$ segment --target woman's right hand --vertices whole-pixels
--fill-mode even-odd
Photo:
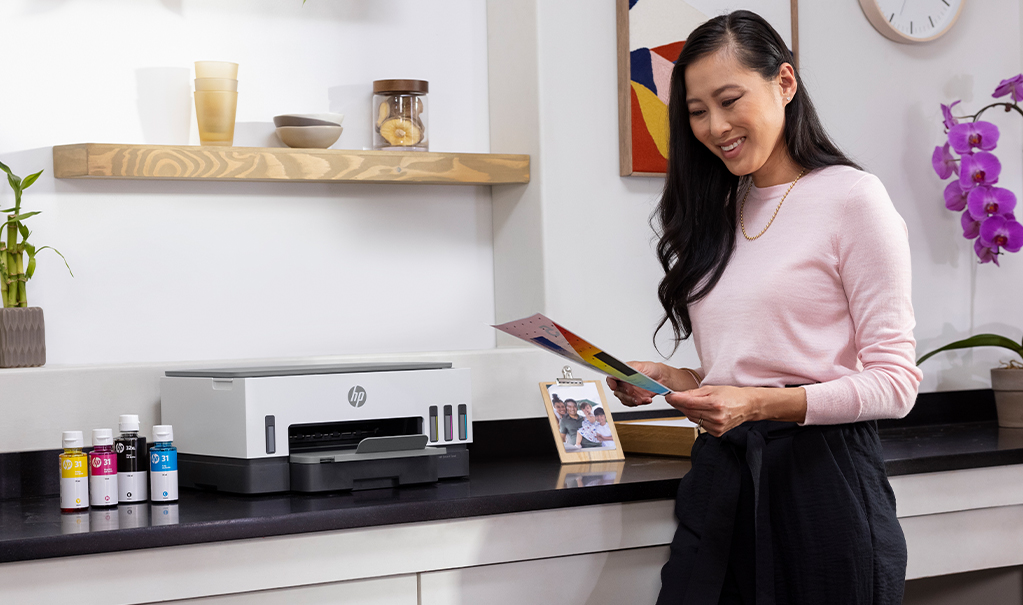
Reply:
[[[652,403],[655,394],[652,392],[611,377],[607,377],[606,381],[616,397],[627,407],[633,407]],[[671,376],[677,370],[661,363],[652,362],[630,361],[628,365],[652,379],[670,388]]]

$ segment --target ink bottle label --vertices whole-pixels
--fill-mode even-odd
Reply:
[[[150,474],[152,487],[150,499],[154,502],[170,502],[178,500],[178,486],[177,453],[176,448],[170,447],[160,447],[164,444],[158,444],[150,450]]]
[[[140,454],[145,457],[146,447],[146,438],[128,435],[123,435],[115,441],[114,449],[117,457],[117,473],[118,499],[120,503],[141,502],[148,500],[148,478],[144,458],[140,458]]]
[[[90,461],[90,505],[95,506],[116,506],[118,502],[117,458],[111,447],[102,448],[98,447],[89,455]]]
[[[60,455],[60,508],[65,511],[72,510],[86,509],[89,505],[89,485],[87,467],[88,461],[86,455],[80,451],[70,454],[66,453]]]

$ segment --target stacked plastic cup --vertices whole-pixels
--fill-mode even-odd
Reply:
[[[215,61],[195,61],[196,76],[195,83],[195,101],[200,143],[205,146],[232,146],[237,102],[237,83],[238,63]]]

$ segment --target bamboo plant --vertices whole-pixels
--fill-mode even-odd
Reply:
[[[36,266],[36,254],[45,249],[51,249],[64,259],[65,264],[71,272],[66,260],[59,251],[49,246],[37,248],[28,242],[31,232],[23,221],[41,213],[41,211],[21,212],[22,192],[36,182],[43,170],[23,178],[14,175],[9,167],[0,162],[0,169],[7,174],[8,181],[15,194],[15,206],[0,211],[7,214],[6,220],[0,227],[0,297],[3,301],[3,308],[28,306],[26,289],[27,281],[33,276]]]

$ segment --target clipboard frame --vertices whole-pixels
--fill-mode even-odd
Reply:
[[[603,390],[601,381],[585,381],[579,380],[566,384],[565,380],[538,383],[540,388],[552,433],[562,464],[585,463],[624,460],[625,454]],[[566,449],[560,430],[559,421],[554,409],[554,405],[550,391],[550,386],[556,386],[560,389],[572,389],[579,388],[581,392],[588,392],[595,388],[607,421],[611,431],[615,448],[598,448]],[[593,385],[589,389],[586,385]]]

